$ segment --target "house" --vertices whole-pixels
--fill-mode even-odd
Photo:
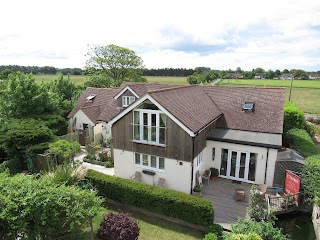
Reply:
[[[312,80],[319,80],[320,78],[320,74],[312,73],[309,74],[309,79]]]
[[[229,73],[229,78],[232,79],[242,79],[243,77],[244,76],[240,73]]]
[[[283,74],[281,75],[280,76],[280,80],[294,80],[294,74]]]
[[[112,134],[113,140],[115,175],[124,178],[129,178],[137,172],[142,172],[142,182],[153,185],[161,178],[165,180],[165,187],[188,193],[192,191],[203,171],[212,167],[219,169],[220,177],[249,183],[273,185],[274,171],[278,150],[282,144],[284,88],[228,87],[223,86],[175,85],[169,85],[134,83],[125,83],[117,89],[108,89],[88,88],[79,99],[77,105],[68,116],[70,127],[81,129],[89,125],[94,133],[101,133],[104,139]],[[74,118],[78,118],[74,126]]]
[[[266,73],[257,73],[256,75],[255,73],[254,79],[266,79]]]

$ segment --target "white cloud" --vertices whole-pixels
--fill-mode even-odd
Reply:
[[[238,66],[249,69],[259,66],[265,68],[299,68],[309,70],[320,70],[320,61],[313,56],[320,51],[320,2],[312,0],[291,0],[275,1],[247,0],[239,1],[233,0],[215,1],[209,0],[197,1],[193,0],[179,1],[165,0],[156,2],[143,0],[131,1],[127,0],[109,1],[98,0],[88,1],[62,1],[12,0],[2,3],[2,8],[7,10],[0,15],[1,28],[0,37],[0,64],[37,65],[53,65],[57,67],[84,67],[86,59],[84,55],[87,51],[87,44],[97,44],[106,45],[112,43],[135,50],[144,61],[147,67],[188,67],[207,66],[212,68],[223,69],[234,68]]]

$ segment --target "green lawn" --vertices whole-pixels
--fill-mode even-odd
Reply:
[[[34,75],[36,82],[41,83],[39,82],[43,82],[42,81],[46,83],[54,80],[58,78],[58,75],[51,75],[37,74],[35,75]],[[74,82],[78,85],[84,84],[83,83],[85,79],[87,77],[83,75],[70,75],[70,80]],[[63,76],[66,78],[67,78],[67,76]]]
[[[171,84],[188,84],[187,79],[187,77],[173,77],[169,76],[167,77],[149,76],[144,77],[146,78],[148,82],[153,83]]]
[[[139,212],[131,211],[121,208],[111,204],[107,204],[107,208],[103,208],[98,215],[93,219],[94,233],[96,234],[98,228],[103,217],[106,212],[130,212],[131,216],[136,219],[139,223],[140,231],[139,240],[151,240],[155,239],[164,240],[169,240],[173,239],[178,240],[192,240],[201,239],[204,237],[205,233],[199,230],[196,230],[192,228],[178,224],[167,221],[154,217],[148,216]],[[90,227],[84,229],[84,235],[88,237],[89,240],[90,232]]]

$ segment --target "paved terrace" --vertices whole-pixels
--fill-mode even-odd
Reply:
[[[238,218],[242,218],[246,216],[246,209],[249,205],[248,200],[249,196],[248,192],[252,184],[244,183],[235,183],[231,180],[220,178],[216,178],[218,179],[210,180],[209,185],[207,180],[203,180],[202,198],[206,198],[212,201],[214,208],[214,222],[222,225],[226,228],[230,228],[230,224],[232,224],[236,222]],[[245,201],[234,201],[233,196],[235,191],[234,188],[237,187],[243,187],[245,191],[246,195]]]

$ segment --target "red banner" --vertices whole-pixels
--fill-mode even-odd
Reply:
[[[301,180],[299,176],[298,176],[292,172],[288,170],[286,171],[285,186],[285,194],[287,195],[291,194],[291,195],[295,194],[295,198],[294,199],[297,204],[298,202],[299,194],[296,194],[300,192],[300,184]]]

